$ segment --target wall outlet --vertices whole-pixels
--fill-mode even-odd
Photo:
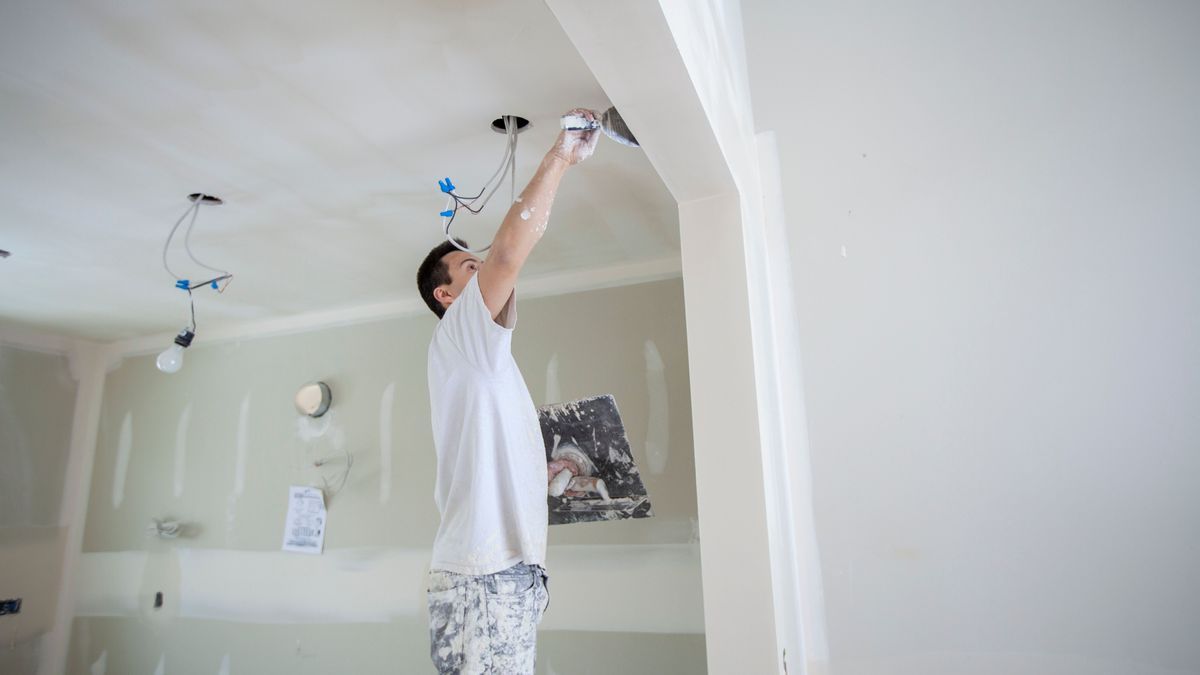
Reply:
[[[22,603],[22,598],[16,598],[14,599],[7,599],[0,601],[0,615],[16,614],[20,612]]]

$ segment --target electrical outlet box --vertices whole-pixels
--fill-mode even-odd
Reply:
[[[16,614],[20,612],[22,603],[22,598],[16,598],[14,599],[7,599],[0,601],[0,615]]]

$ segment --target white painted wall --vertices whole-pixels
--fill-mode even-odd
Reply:
[[[764,245],[784,235],[774,152],[762,163],[751,112],[740,9],[737,2],[671,0],[593,4],[547,0],[594,75],[642,141],[643,149],[680,205],[681,250],[686,299],[709,672],[718,673],[804,672],[804,658],[825,655],[819,572],[811,511],[806,439],[790,286],[773,283],[772,272],[788,269],[786,246]],[[769,201],[759,170],[771,172]]]
[[[832,671],[838,675],[1032,673],[1200,673],[1200,492],[1193,486],[1200,469],[1200,151],[1199,4],[1182,2],[862,2],[743,0],[756,126],[777,136],[800,323]]]

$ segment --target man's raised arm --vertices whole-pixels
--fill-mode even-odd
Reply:
[[[499,315],[512,295],[520,271],[529,255],[546,230],[551,208],[559,184],[568,167],[583,161],[592,154],[600,134],[598,129],[583,131],[562,131],[555,144],[546,155],[529,183],[510,207],[493,241],[487,258],[478,273],[478,283],[485,302],[494,320]],[[594,112],[582,109],[576,109],[567,114],[579,115],[591,120],[595,118]]]

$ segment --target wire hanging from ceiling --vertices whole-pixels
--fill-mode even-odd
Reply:
[[[449,177],[438,182],[439,187],[447,196],[445,207],[439,214],[442,218],[442,228],[445,239],[462,251],[480,254],[490,249],[490,245],[480,249],[473,249],[463,246],[451,233],[451,227],[461,208],[477,216],[508,177],[510,184],[510,205],[515,199],[515,170],[518,132],[523,130],[524,126],[516,116],[506,115],[496,121],[502,121],[506,140],[506,148],[498,167],[477,194],[472,197],[465,197],[457,193],[457,189]]]
[[[190,346],[197,330],[194,290],[208,286],[219,293],[223,293],[233,278],[233,274],[224,269],[212,266],[200,260],[191,248],[190,239],[200,209],[203,204],[221,205],[222,200],[214,196],[201,193],[193,193],[187,197],[192,203],[177,220],[171,229],[164,244],[161,258],[164,269],[175,279],[175,288],[187,291],[190,313],[190,325],[183,328],[175,338],[173,345],[159,355],[155,365],[165,373],[176,373],[182,365],[184,350]],[[183,236],[185,251],[192,262],[210,272],[214,272],[218,275],[193,284],[191,279],[180,276],[169,266],[168,253],[172,242],[185,220],[189,220]]]
[[[218,198],[200,193],[194,193],[188,197],[192,202],[171,229],[162,249],[162,263],[164,268],[176,281],[175,287],[187,291],[191,308],[191,332],[196,332],[194,299],[192,291],[207,286],[223,294],[234,275],[223,269],[214,267],[199,260],[191,249],[190,238],[195,225],[200,208],[205,203],[219,204],[224,203]],[[188,219],[189,214],[191,217],[184,234],[184,248],[190,259],[198,265],[212,272],[216,272],[217,276],[206,280],[194,283],[189,279],[176,274],[171,268],[168,262],[168,252],[172,241],[183,222]]]

